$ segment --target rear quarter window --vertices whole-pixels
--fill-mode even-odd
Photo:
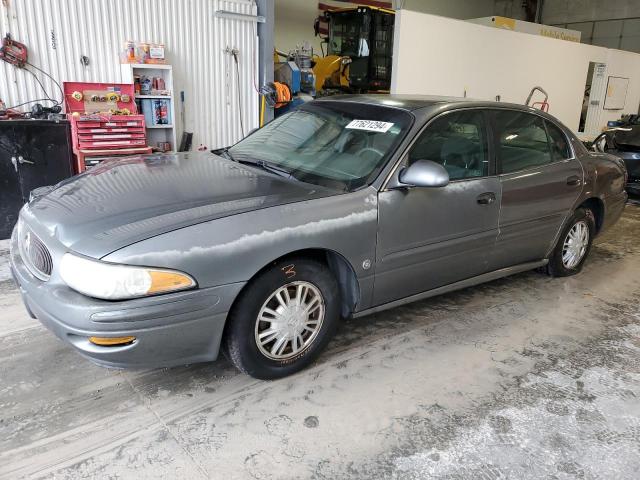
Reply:
[[[562,132],[560,128],[548,121],[545,121],[550,142],[553,161],[557,161],[567,159],[571,157],[571,152],[566,135]]]

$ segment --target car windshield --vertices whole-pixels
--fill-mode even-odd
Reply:
[[[242,162],[261,162],[278,167],[290,173],[294,179],[345,191],[351,191],[369,184],[378,174],[397,147],[411,125],[413,117],[410,113],[394,108],[350,102],[320,101],[306,104],[294,111],[276,119],[229,149],[234,160]]]

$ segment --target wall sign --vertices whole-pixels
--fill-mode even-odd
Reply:
[[[604,105],[604,110],[620,110],[624,108],[626,102],[626,98],[629,82],[629,78],[609,76],[608,81]]]

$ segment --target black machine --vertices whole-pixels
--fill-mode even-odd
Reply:
[[[9,238],[20,209],[29,199],[30,192],[39,187],[55,184],[73,175],[70,125],[68,121],[59,121],[20,119],[0,121],[0,239]]]
[[[351,59],[348,76],[350,90],[355,92],[384,91],[390,90],[392,63],[393,39],[395,12],[384,8],[359,6],[354,8],[339,9],[325,12],[324,17],[320,18],[316,24],[316,32],[319,32],[319,25],[322,21],[327,23],[328,34],[323,40],[327,45],[327,56],[349,57]]]

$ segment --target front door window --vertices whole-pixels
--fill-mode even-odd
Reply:
[[[442,164],[448,172],[451,180],[457,180],[487,176],[489,163],[486,131],[483,113],[478,110],[466,110],[443,115],[432,122],[421,135],[412,148],[409,154],[409,164],[419,160],[430,160]]]

